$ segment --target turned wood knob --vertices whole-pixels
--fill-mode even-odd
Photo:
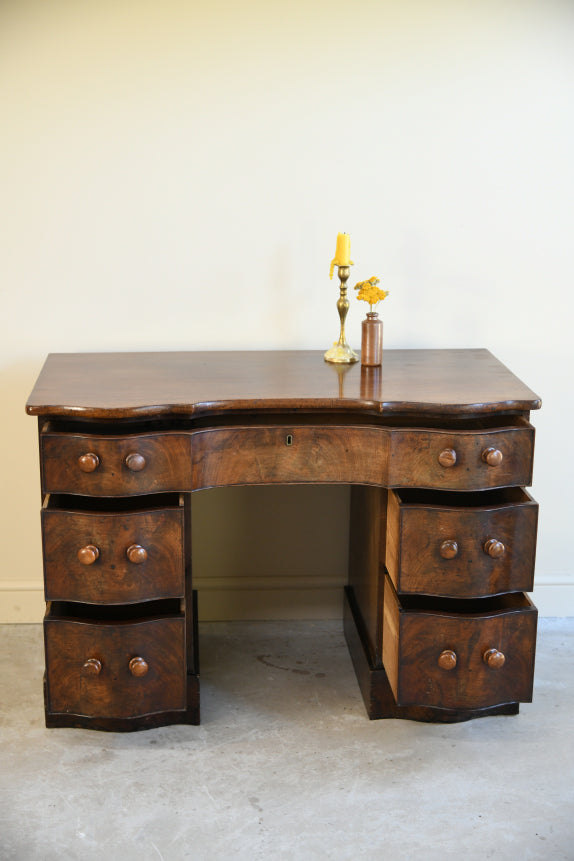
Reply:
[[[503,666],[505,662],[505,655],[500,651],[494,648],[491,648],[486,651],[483,656],[483,660],[489,667],[493,669],[497,669]]]
[[[141,454],[136,452],[132,452],[126,456],[125,463],[128,469],[135,472],[143,470],[146,465],[145,457]]]
[[[490,466],[494,467],[498,466],[502,463],[503,459],[503,455],[501,451],[493,447],[489,447],[482,452],[482,460]]]
[[[500,541],[496,539],[492,538],[487,540],[483,548],[484,552],[492,558],[500,558],[505,552],[505,545]]]
[[[458,552],[458,543],[453,539],[449,539],[442,542],[440,546],[440,554],[443,558],[447,559],[451,559],[457,556]]]
[[[128,559],[131,563],[136,564],[140,564],[146,561],[148,555],[145,548],[138,544],[132,544],[127,548],[126,553]]]
[[[94,471],[98,468],[100,462],[97,454],[91,452],[81,455],[78,459],[78,466],[81,471],[86,473],[90,473]]]
[[[149,667],[147,662],[141,657],[138,656],[131,659],[129,663],[129,669],[131,673],[134,677],[142,677],[146,675],[148,671]]]
[[[455,465],[457,460],[457,455],[455,449],[443,449],[438,456],[438,460],[441,465],[446,468],[449,468]]]
[[[457,656],[455,652],[451,649],[443,650],[438,659],[438,664],[441,669],[446,670],[451,670],[455,668],[457,663]]]
[[[99,557],[99,548],[92,544],[90,544],[83,547],[78,550],[77,557],[80,563],[84,565],[90,565],[94,563]]]
[[[100,660],[96,658],[90,658],[85,661],[83,665],[83,669],[87,674],[92,675],[99,675],[102,669],[102,664]]]

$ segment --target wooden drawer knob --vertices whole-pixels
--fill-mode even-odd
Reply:
[[[80,563],[84,565],[91,565],[98,559],[99,555],[99,548],[94,545],[90,544],[83,547],[78,550],[77,557]]]
[[[438,659],[438,664],[441,669],[446,670],[452,670],[456,667],[457,661],[457,657],[455,652],[450,649],[445,649],[440,655]]]
[[[148,555],[145,548],[138,544],[133,544],[127,548],[126,553],[128,559],[131,563],[136,564],[141,564],[146,561]]]
[[[483,660],[489,667],[493,669],[497,669],[503,666],[505,662],[505,655],[500,651],[494,648],[491,648],[486,651],[483,656]]]
[[[92,675],[99,675],[102,669],[102,664],[100,660],[96,658],[90,658],[85,661],[83,665],[83,669],[87,674]]]
[[[128,469],[135,472],[143,470],[146,466],[146,462],[145,457],[141,454],[136,452],[132,452],[126,456],[125,463]]]
[[[131,659],[129,663],[129,669],[132,675],[139,678],[144,676],[147,674],[149,667],[146,661],[141,657],[138,656]]]
[[[503,460],[503,455],[501,451],[493,447],[489,447],[482,452],[482,460],[490,466],[495,467],[500,466]]]
[[[457,459],[457,455],[455,449],[443,449],[438,456],[438,460],[441,465],[445,468],[453,467],[456,463]]]
[[[500,558],[505,552],[505,545],[500,541],[493,538],[487,540],[483,548],[484,552],[492,558]]]
[[[458,552],[458,544],[454,539],[449,539],[442,542],[440,546],[440,554],[443,558],[447,559],[451,559],[457,556]]]
[[[90,452],[82,455],[78,458],[78,464],[79,468],[82,472],[89,473],[93,472],[98,468],[100,463],[98,455],[94,453]]]

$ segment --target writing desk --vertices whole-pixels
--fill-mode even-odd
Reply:
[[[199,723],[197,600],[191,567],[191,508],[195,491],[218,486],[287,483],[343,483],[351,485],[349,581],[345,596],[345,633],[369,717],[395,717],[448,722],[489,714],[517,713],[519,702],[531,700],[537,612],[524,592],[532,590],[538,507],[524,488],[531,483],[534,437],[528,414],[541,405],[538,397],[486,350],[386,350],[381,368],[327,365],[318,351],[50,354],[26,406],[39,420],[45,596],[45,704],[47,726],[79,726],[105,730],[135,730],[171,723]]]

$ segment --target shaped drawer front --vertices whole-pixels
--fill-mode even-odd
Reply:
[[[47,710],[53,713],[63,713],[95,717],[128,718],[164,711],[184,709],[186,705],[185,630],[183,617],[158,618],[135,622],[95,623],[56,616],[49,612],[44,621],[47,676]]]
[[[185,434],[169,433],[138,434],[122,437],[50,432],[41,435],[41,459],[44,492],[78,494],[93,496],[120,496],[172,491],[191,490],[191,465],[189,436]]]
[[[481,430],[398,429],[391,432],[388,487],[413,487],[452,490],[476,490],[512,486],[531,485],[532,475],[534,440],[534,428],[523,419],[517,418],[512,426],[487,431]]]
[[[233,427],[198,431],[193,434],[193,489],[212,486],[279,483],[305,483],[309,482],[383,484],[386,461],[387,435],[377,427],[329,426],[272,426],[268,427]]]
[[[385,582],[383,641],[383,663],[396,700],[399,705],[415,705],[454,709],[483,708],[511,702],[530,702],[532,697],[537,610],[523,594],[506,596],[502,599],[473,602],[474,610],[458,607],[442,610],[431,605],[426,608],[407,608],[401,604],[388,577]],[[459,605],[465,602],[452,602]]]
[[[180,597],[184,592],[183,507],[136,511],[108,512],[63,510],[49,505],[42,512],[42,525],[46,600],[64,600],[96,604],[127,604],[161,598]]]
[[[451,597],[473,598],[515,591],[532,591],[533,584],[538,512],[538,506],[526,492],[518,487],[490,493],[450,494],[402,490],[389,493],[387,517],[386,567],[398,593],[422,594]]]

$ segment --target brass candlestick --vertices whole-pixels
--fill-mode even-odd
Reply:
[[[338,342],[324,354],[325,361],[343,364],[350,364],[358,361],[358,356],[347,343],[345,333],[345,321],[350,305],[347,296],[347,288],[346,283],[350,274],[350,266],[338,266],[338,272],[340,283],[340,296],[337,302],[337,307],[340,319],[340,333]]]

